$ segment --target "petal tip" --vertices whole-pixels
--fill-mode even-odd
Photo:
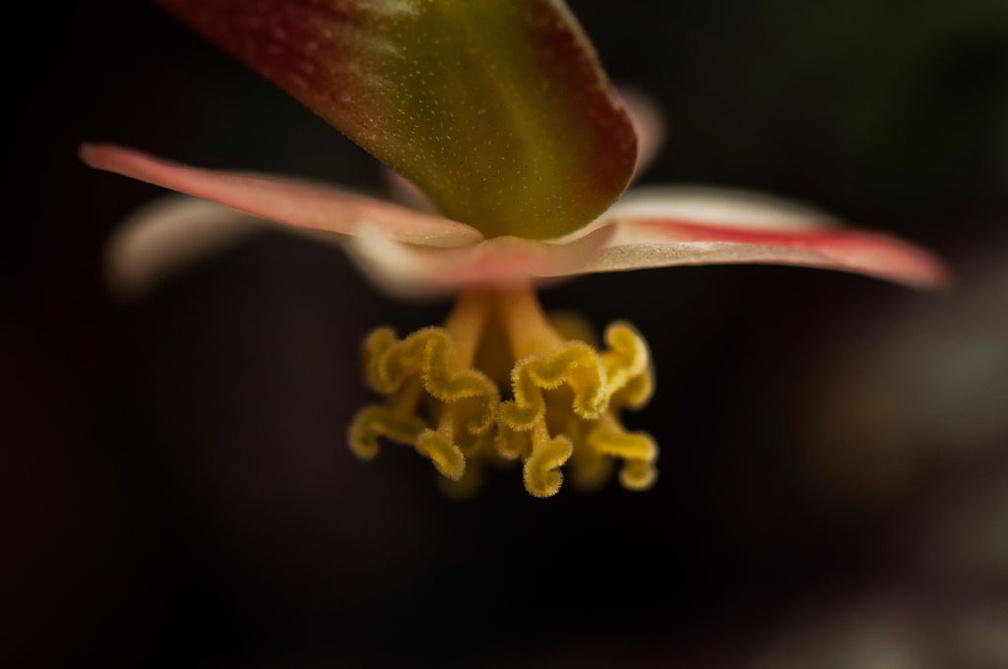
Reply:
[[[79,160],[89,167],[96,167],[95,162],[95,154],[96,150],[100,145],[95,143],[87,142],[82,142],[77,149],[77,156]]]

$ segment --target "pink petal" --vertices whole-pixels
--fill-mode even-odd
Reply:
[[[932,254],[903,240],[881,233],[841,227],[833,216],[813,207],[763,193],[716,187],[685,186],[635,189],[618,202],[594,226],[613,225],[619,230],[606,248],[582,269],[586,273],[678,265],[736,263],[782,264],[829,268],[866,274],[920,288],[934,288],[948,284],[949,272],[945,265]]]
[[[766,230],[699,223],[690,220],[663,218],[623,218],[611,223],[619,229],[611,243],[580,270],[586,272],[598,272],[681,265],[737,263],[783,264],[834,269],[860,273],[922,289],[938,288],[948,284],[949,273],[945,265],[933,255],[917,246],[883,233],[841,228]]]
[[[637,138],[637,153],[634,174],[635,178],[641,174],[651,163],[664,142],[665,136],[665,125],[663,116],[655,101],[642,92],[634,88],[626,87],[621,87],[617,90],[629,117]]]
[[[347,249],[351,256],[368,276],[389,292],[407,297],[452,292],[466,288],[521,285],[537,280],[576,274],[601,252],[616,231],[615,226],[607,226],[565,243],[542,242],[512,237],[497,237],[466,248],[444,249],[427,248],[403,244],[387,236],[378,228],[367,228],[348,240]]]
[[[887,235],[837,227],[833,218],[817,209],[770,195],[711,187],[679,187],[633,191],[588,229],[548,243],[500,237],[466,249],[419,249],[394,242],[376,230],[365,230],[347,246],[364,271],[388,290],[404,295],[443,292],[473,286],[506,285],[585,273],[692,264],[767,263],[832,268],[868,274],[923,288],[939,287],[947,281],[948,272],[942,263],[924,250]]]
[[[114,146],[85,144],[81,147],[80,157],[88,165],[229,206],[242,212],[294,226],[343,234],[352,234],[363,224],[375,226],[397,241],[443,247],[460,246],[478,242],[483,236],[472,227],[446,218],[418,213],[400,206],[339,190],[302,181],[194,168],[150,156],[134,150]]]

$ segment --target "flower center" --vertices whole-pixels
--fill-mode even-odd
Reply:
[[[654,484],[658,447],[648,434],[627,432],[618,419],[622,408],[639,409],[648,402],[654,386],[647,344],[630,325],[618,321],[605,329],[605,350],[594,344],[595,335],[578,317],[567,315],[546,318],[531,287],[464,292],[442,327],[426,327],[400,340],[389,327],[371,331],[363,343],[363,364],[367,385],[387,398],[384,404],[368,405],[357,414],[349,429],[350,448],[365,461],[377,456],[380,438],[412,446],[432,461],[449,491],[463,496],[478,489],[487,466],[522,461],[524,485],[529,494],[542,498],[557,494],[564,480],[563,467],[577,488],[594,489],[605,483],[615,465],[620,462],[619,481],[627,489],[642,490]]]

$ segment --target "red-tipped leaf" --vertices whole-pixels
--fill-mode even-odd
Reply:
[[[588,39],[561,0],[160,0],[161,4],[297,98],[361,146],[420,186],[447,217],[473,225],[487,236],[511,235],[539,239],[562,236],[590,222],[619,196],[634,171],[635,141],[632,126],[605,76]]]

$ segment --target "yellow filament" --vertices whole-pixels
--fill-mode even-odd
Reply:
[[[499,293],[497,301],[497,312],[509,340],[514,361],[520,360],[528,356],[549,354],[566,341],[551,327],[534,294],[530,288]]]
[[[620,482],[624,487],[634,490],[642,490],[652,486],[657,476],[654,464],[658,454],[657,445],[649,435],[642,433],[627,433],[611,414],[607,414],[589,434],[587,440],[588,446],[597,453],[623,459],[625,463],[620,472]]]
[[[574,316],[546,319],[530,287],[505,291],[463,294],[443,327],[427,327],[399,340],[391,329],[379,328],[366,337],[362,350],[366,381],[371,388],[387,397],[387,404],[366,407],[355,418],[349,432],[351,450],[363,459],[374,458],[382,438],[410,445],[434,464],[451,496],[467,496],[482,481],[484,464],[521,460],[525,488],[532,496],[547,497],[558,493],[565,479],[563,469],[569,463],[572,482],[581,489],[597,488],[609,477],[616,459],[622,462],[618,476],[622,486],[637,491],[651,486],[656,478],[657,445],[647,434],[626,432],[616,417],[621,408],[641,408],[652,395],[653,380],[647,344],[629,324],[617,322],[605,330],[606,350],[597,349],[591,329]],[[492,377],[507,385],[505,402]]]

